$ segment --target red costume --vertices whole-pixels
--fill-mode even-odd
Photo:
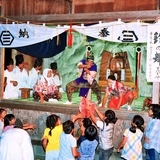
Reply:
[[[124,85],[120,82],[116,81],[115,82],[114,86],[113,84],[112,87],[107,86],[106,89],[107,94],[108,92],[108,108],[117,110],[120,108],[118,108],[119,106],[118,106],[120,99],[120,93],[122,97],[122,100],[120,104],[121,107],[122,106],[127,103],[128,103],[129,100],[133,99],[134,95],[132,90],[130,90]]]

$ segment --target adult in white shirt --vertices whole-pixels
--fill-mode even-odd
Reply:
[[[14,73],[18,83],[17,87],[16,87],[18,94],[19,98],[21,95],[21,91],[18,89],[23,88],[30,88],[29,83],[29,71],[24,68],[24,58],[22,54],[18,54],[18,56],[17,54],[15,58],[16,60],[16,66],[13,70],[13,74]]]
[[[15,76],[13,72],[14,64],[14,62],[12,58],[10,58],[7,63],[7,65],[6,63],[7,68],[4,72],[4,78],[6,79],[5,82],[4,93],[3,98],[6,99],[12,98],[16,98],[18,97],[18,93],[16,89],[16,87],[18,84],[18,83]]]
[[[54,82],[59,89],[59,90],[62,94],[64,92],[62,86],[62,78],[60,74],[58,73],[57,68],[57,64],[58,63],[54,62],[50,64],[50,69],[51,67],[53,76],[52,77]]]
[[[37,58],[35,61],[35,62],[32,69],[29,71],[29,82],[30,88],[33,88],[39,78],[40,78],[41,74],[42,70],[41,72],[43,61],[43,59],[41,58]]]
[[[0,160],[34,160],[33,148],[31,143],[31,139],[29,135],[25,130],[18,128],[12,128],[3,132],[2,135],[0,142]]]

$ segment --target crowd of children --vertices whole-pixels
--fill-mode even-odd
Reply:
[[[96,112],[98,116],[97,118],[93,113],[92,109],[89,105],[86,109],[90,112],[90,118],[86,118],[81,114],[79,114],[72,119],[65,122],[61,124],[57,118],[57,122],[58,126],[53,123],[50,129],[56,130],[56,128],[60,127],[61,131],[51,135],[48,127],[48,136],[52,136],[58,140],[59,140],[59,147],[57,151],[59,154],[55,160],[95,160],[95,154],[98,147],[99,149],[99,160],[109,160],[114,150],[113,141],[114,124],[118,121],[117,120],[114,110],[107,110],[104,114],[100,112],[98,108],[95,108],[95,112]],[[121,158],[125,160],[143,160],[143,155],[142,148],[144,147],[146,154],[146,160],[159,160],[160,146],[159,136],[160,134],[160,105],[151,104],[149,108],[148,114],[151,118],[145,129],[144,126],[144,121],[143,117],[139,115],[135,115],[132,120],[130,128],[125,129],[122,140],[117,149],[117,152],[120,153],[121,151]],[[79,130],[78,128],[75,132],[74,123],[78,118]],[[47,145],[50,145],[50,139],[48,137],[47,142]],[[50,160],[50,158],[47,158],[47,149],[46,151],[46,160]],[[141,142],[144,138],[144,143]],[[46,133],[44,131],[44,136]]]
[[[97,117],[94,114],[91,107],[87,106],[86,108],[90,115],[89,119],[85,117],[80,113],[68,120],[63,123],[58,115],[54,114],[49,115],[46,119],[46,127],[42,139],[42,145],[44,149],[45,153],[45,160],[95,160],[96,151],[98,147],[99,153],[99,160],[109,160],[114,150],[113,139],[114,126],[117,121],[117,118],[114,111],[109,109],[104,112],[106,113],[101,113],[99,109],[95,107],[95,110]],[[122,140],[117,149],[117,152],[120,153],[120,157],[125,160],[143,160],[143,154],[142,150],[145,149],[145,153],[146,160],[159,160],[160,146],[160,106],[157,104],[150,104],[148,114],[151,118],[145,128],[144,125],[144,121],[143,117],[139,115],[135,115],[132,119],[130,128],[126,128],[124,131]],[[0,160],[12,160],[16,158],[18,160],[23,160],[22,156],[26,156],[27,160],[33,160],[33,150],[30,138],[26,131],[24,131],[23,126],[16,126],[16,117],[12,114],[7,114],[7,111],[4,109],[0,109],[0,127],[1,137],[0,142]],[[17,148],[17,152],[24,152],[24,154],[19,154],[12,152],[12,149],[7,149],[12,145]],[[79,128],[77,131],[74,124],[78,119]],[[15,140],[11,140],[12,137]]]

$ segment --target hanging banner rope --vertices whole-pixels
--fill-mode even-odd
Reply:
[[[42,25],[24,24],[0,24],[0,47],[6,48],[21,47],[30,45],[45,41],[59,35],[60,34],[66,31],[68,31],[68,40],[67,38],[68,47],[72,47],[73,43],[73,31],[76,31],[82,34],[93,38],[102,40],[107,41],[123,43],[147,43],[147,38],[148,32],[147,28],[150,26],[154,26],[156,24],[151,24],[143,23],[139,22],[125,23],[121,21],[117,21],[106,23],[101,23],[93,25],[87,26],[81,25],[83,26],[73,25],[71,20],[70,25],[71,26],[63,26],[53,27],[53,28]]]
[[[70,27],[68,35],[68,47],[72,47],[73,43],[73,39],[72,30],[72,20],[70,23]]]

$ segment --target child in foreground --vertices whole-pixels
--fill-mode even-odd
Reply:
[[[0,137],[1,137],[4,126],[4,117],[6,116],[7,112],[4,108],[0,108]]]
[[[71,120],[67,120],[67,121],[63,123],[63,131],[60,137],[60,147],[59,156],[58,160],[75,160],[75,157],[80,157],[80,153],[77,150],[77,142],[76,138],[71,134],[74,134],[75,130],[74,132],[74,124]]]
[[[85,129],[90,125],[92,125],[92,122],[90,118],[82,118],[78,120],[78,124],[80,128],[79,127],[76,133],[76,137],[79,138],[80,136],[84,136],[85,132]]]
[[[113,152],[113,138],[114,124],[116,123],[117,119],[115,115],[115,112],[111,110],[107,110],[103,115],[95,106],[95,110],[100,119],[100,120],[95,117],[90,106],[87,106],[87,108],[89,111],[91,118],[92,122],[95,123],[99,130],[99,160],[109,160],[109,159]]]
[[[3,132],[7,130],[16,126],[17,127],[18,125],[18,127],[23,129],[26,130],[31,129],[35,129],[36,126],[33,124],[25,123],[24,125],[22,122],[19,118],[16,118],[14,114],[7,114],[4,118],[4,127]]]
[[[118,147],[117,152],[120,152],[120,149],[123,147],[122,151],[121,156],[124,160],[142,160],[142,144],[141,140],[143,136],[144,126],[143,128],[144,123],[144,119],[139,115],[135,115],[133,118],[131,125],[131,127],[125,130],[123,135],[123,139],[119,146]]]
[[[9,129],[13,128],[16,120],[16,117],[12,114],[7,114],[4,118],[4,125],[3,132]]]
[[[146,160],[158,160],[160,159],[159,155],[160,151],[160,106],[157,104],[150,104],[149,107],[148,114],[150,118],[151,116],[151,118],[148,123],[144,134],[145,140],[144,147],[146,151]]]
[[[98,142],[97,129],[94,125],[91,125],[87,126],[84,132],[84,135],[80,136],[80,137],[77,142],[79,146],[79,151],[81,155],[82,156],[77,159],[80,160],[94,160],[95,156],[95,151],[98,145]]]
[[[54,114],[53,114],[49,116],[48,116],[46,120],[46,129],[44,130],[44,134],[42,140],[42,144],[44,149],[46,153],[45,156],[45,160],[56,160],[58,159],[60,144],[60,135],[62,132],[63,131],[60,117]]]

